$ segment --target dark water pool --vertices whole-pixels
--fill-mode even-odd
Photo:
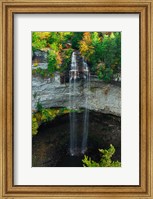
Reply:
[[[39,128],[38,134],[32,138],[32,166],[35,167],[81,167],[83,166],[82,162],[83,154],[79,154],[76,156],[71,156],[69,151],[70,147],[70,133],[69,114],[65,114],[65,115],[58,117],[53,121],[48,123],[42,124]],[[117,160],[121,161],[121,118],[111,115],[109,115],[93,111],[90,111],[89,118],[89,130],[87,142],[87,150],[85,154],[91,157],[93,160],[98,161],[100,159],[98,149],[101,148],[105,149],[109,148],[110,144],[113,144],[116,150],[116,152],[113,157],[113,160]],[[76,127],[78,130],[78,139],[82,139],[81,135],[81,131],[83,123],[83,113],[76,113],[77,119],[77,123]]]

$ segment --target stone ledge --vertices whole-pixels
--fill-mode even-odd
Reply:
[[[76,106],[80,108],[84,108],[85,106],[85,98],[83,94],[84,92],[88,97],[88,108],[91,110],[95,110],[101,112],[118,116],[121,116],[121,89],[119,85],[112,84],[108,84],[98,80],[92,79],[91,78],[90,89],[85,89],[79,82],[77,85],[79,92],[75,94]],[[59,107],[69,107],[69,84],[59,84],[61,83],[56,81],[52,82],[45,82],[45,80],[39,77],[33,77],[32,84],[32,109],[36,111],[36,105],[38,101],[41,103],[44,108]]]

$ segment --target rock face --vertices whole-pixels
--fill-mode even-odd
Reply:
[[[77,86],[77,91],[75,95],[76,107],[80,108],[84,108],[86,103],[85,102],[85,95],[89,96],[88,97],[87,99],[88,101],[88,108],[91,110],[97,110],[95,111],[111,114],[118,116],[121,116],[121,90],[120,85],[111,84],[107,84],[102,81],[98,80],[95,78],[91,77],[90,88],[91,89],[84,89],[84,85],[80,82],[77,83],[76,88]],[[33,77],[32,80],[32,108],[34,112],[36,110],[36,106],[38,101],[41,103],[44,108],[57,107],[69,107],[69,97],[70,93],[69,88],[69,83],[63,84],[60,83],[60,77],[57,73],[54,78],[44,79],[40,77]]]
[[[48,63],[38,63],[36,67],[35,67],[33,63],[32,68],[32,70],[39,69],[37,68],[43,69],[47,69],[48,67]]]
[[[45,63],[49,60],[47,60],[47,54],[48,56],[47,51],[47,50],[49,50],[48,48],[46,51],[42,50],[44,51],[38,50],[37,49],[34,53],[33,51],[32,60],[32,62],[35,63],[35,62],[40,63]]]

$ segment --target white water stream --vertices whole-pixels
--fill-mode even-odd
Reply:
[[[88,93],[90,85],[90,75],[87,63],[83,60],[83,62],[81,65],[81,70],[77,63],[77,56],[76,52],[74,52],[72,53],[71,64],[71,69],[69,72],[69,107],[71,110],[70,115],[69,113],[70,121],[70,153],[73,157],[82,153],[83,155],[87,149],[88,130],[89,128],[89,118],[88,99]],[[85,101],[84,104],[84,108],[83,125],[82,134],[81,138],[82,138],[81,143],[81,145],[79,140],[78,142],[77,116],[77,111],[79,108],[76,104],[75,97],[78,93],[79,95],[79,90],[77,86],[77,84],[82,78],[83,84],[83,92]],[[82,76],[80,76],[80,73],[82,73]]]

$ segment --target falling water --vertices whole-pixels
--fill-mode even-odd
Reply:
[[[89,122],[89,114],[88,99],[89,96],[88,95],[89,90],[90,86],[90,76],[88,67],[87,63],[83,60],[83,66],[84,82],[84,87],[85,103],[85,108],[83,122],[84,120],[83,131],[83,136],[82,145],[81,152],[84,154],[87,149],[87,140],[88,136]]]
[[[70,153],[72,156],[76,154],[77,150],[77,132],[76,125],[77,121],[75,109],[76,109],[75,103],[76,87],[76,81],[78,72],[76,60],[76,56],[75,52],[72,53],[71,64],[71,69],[69,73],[69,78],[70,76],[69,82],[70,86],[69,87],[69,105],[72,112],[70,112],[70,143]]]
[[[77,64],[76,52],[74,52],[72,53],[71,64],[71,69],[69,72],[69,106],[71,110],[71,111],[69,115],[70,119],[70,154],[73,156],[77,155],[80,153],[84,153],[87,149],[87,141],[88,135],[89,119],[88,100],[88,91],[90,84],[90,77],[88,68],[87,63],[83,60],[82,66],[81,64],[82,69],[79,68]],[[78,140],[77,123],[77,116],[76,111],[78,107],[77,107],[75,98],[78,92],[77,83],[80,78],[80,71],[82,74],[83,83],[85,102],[84,106],[85,108],[83,120],[82,138],[81,145]]]

